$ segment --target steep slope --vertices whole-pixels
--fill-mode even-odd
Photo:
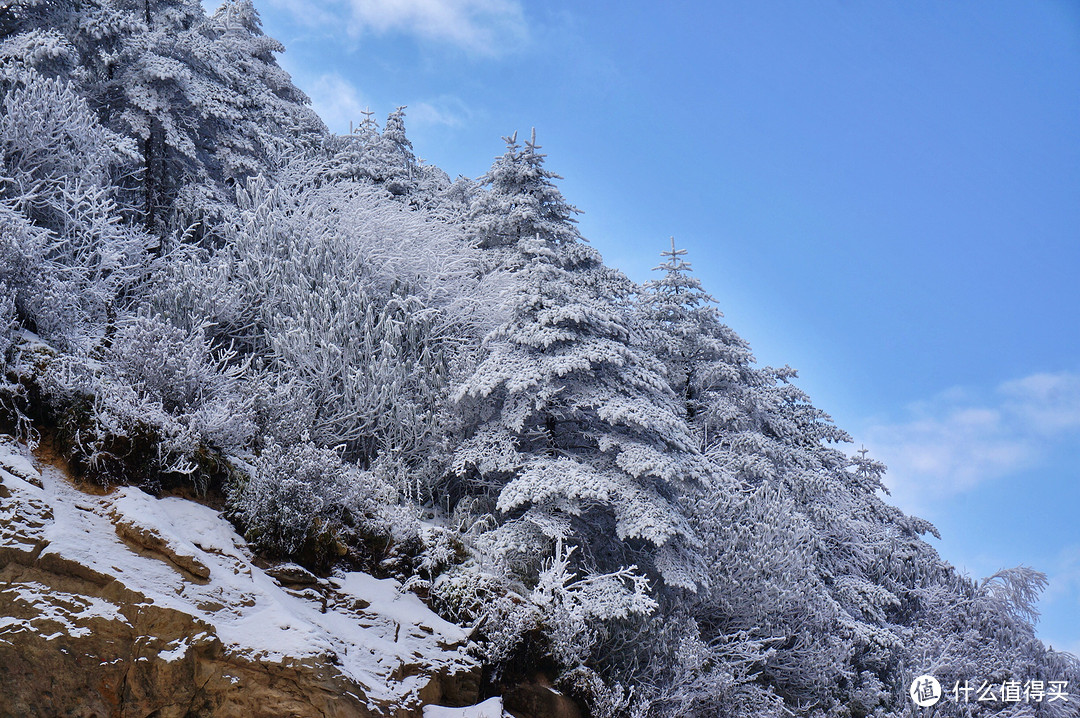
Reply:
[[[180,498],[157,499],[131,486],[102,495],[81,492],[57,467],[35,464],[15,442],[0,436],[0,678],[0,715],[157,716],[420,716],[422,703],[473,703],[478,677],[474,664],[464,653],[465,632],[430,612],[414,595],[402,592],[398,583],[355,572],[320,579],[293,565],[260,570],[243,540],[215,510]]]

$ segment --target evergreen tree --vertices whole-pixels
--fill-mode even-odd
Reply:
[[[250,0],[228,0],[212,18],[207,18],[198,0],[90,0],[78,3],[29,3],[30,12],[17,13],[22,22],[7,22],[4,46],[21,50],[33,62],[53,73],[67,72],[106,127],[137,142],[137,172],[128,177],[130,187],[138,192],[143,223],[159,233],[176,221],[175,212],[183,212],[188,220],[218,216],[231,201],[232,183],[274,168],[282,151],[316,146],[325,128],[273,57],[283,46],[263,34],[258,16]]]
[[[704,542],[703,559],[713,580],[691,611],[706,643],[727,646],[747,640],[760,642],[756,670],[778,694],[790,700],[828,705],[854,685],[863,685],[866,699],[880,687],[897,658],[902,634],[903,607],[919,581],[933,573],[938,559],[918,535],[933,528],[885,506],[878,497],[881,466],[865,460],[854,472],[848,459],[831,445],[850,439],[792,383],[793,370],[755,367],[746,343],[724,324],[674,242],[660,268],[664,278],[647,284],[639,311],[653,331],[652,342],[665,362],[672,388],[683,400],[688,419],[715,468],[714,479],[683,498],[684,510]],[[924,572],[888,553],[903,546],[903,555],[928,567]]]
[[[534,129],[530,140],[523,149],[517,142],[517,133],[503,138],[507,145],[507,151],[495,160],[490,169],[479,181],[488,190],[478,196],[469,211],[469,236],[476,247],[486,248],[513,247],[523,238],[541,237],[556,244],[575,242],[581,239],[575,225],[574,215],[581,211],[565,201],[553,181],[562,178],[544,167],[544,155],[539,152]]]
[[[640,303],[640,313],[647,326],[651,328],[649,343],[659,359],[664,362],[673,391],[682,399],[687,420],[699,430],[705,442],[709,434],[709,417],[705,416],[706,408],[716,411],[725,399],[733,403],[753,385],[753,379],[750,365],[753,360],[746,342],[720,321],[722,315],[715,307],[715,301],[703,288],[700,281],[691,274],[691,264],[683,258],[687,253],[685,249],[676,249],[673,236],[670,249],[660,253],[666,261],[654,269],[665,272],[663,278],[645,283]]]
[[[276,62],[275,56],[286,49],[276,40],[264,34],[259,16],[251,0],[226,0],[207,23],[205,32],[215,56],[203,58],[204,63],[217,77],[233,110],[231,132],[223,133],[214,154],[221,163],[222,179],[229,183],[237,183],[280,165],[285,150],[314,150],[327,130],[310,106],[310,99],[292,83],[290,76]]]
[[[368,171],[367,163],[373,147],[379,141],[380,131],[377,121],[373,119],[374,113],[369,109],[362,111],[364,119],[345,136],[334,135],[331,140],[332,154],[327,174],[332,179],[360,181],[365,180],[374,181],[373,175]]]
[[[476,400],[482,422],[456,454],[457,471],[468,474],[474,485],[495,490],[502,519],[519,528],[532,526],[539,545],[517,547],[526,554],[545,547],[541,535],[570,538],[584,547],[583,555],[606,571],[634,555],[669,584],[693,589],[700,580],[687,557],[694,538],[674,499],[685,486],[701,479],[706,470],[655,361],[631,345],[632,323],[625,309],[633,287],[623,275],[603,267],[597,252],[582,243],[570,217],[574,212],[551,181],[556,175],[545,170],[534,139],[521,151],[510,137],[507,154],[497,160],[486,180],[494,186],[471,213],[486,228],[477,236],[482,246],[503,248],[511,257],[513,288],[508,321],[487,338],[488,355],[457,391],[458,401]],[[497,223],[498,207],[505,208],[506,222]],[[510,193],[515,177],[521,196]]]
[[[418,177],[417,159],[413,153],[411,141],[407,138],[404,125],[405,107],[401,106],[388,115],[379,140],[374,149],[375,177],[377,181],[381,182],[392,195],[399,196],[408,194],[416,188]]]
[[[381,186],[391,195],[415,208],[438,211],[446,203],[440,195],[450,188],[451,183],[446,173],[436,167],[426,165],[414,154],[412,144],[406,133],[404,120],[406,107],[400,106],[389,115],[381,133],[369,110],[364,112],[365,118],[347,137],[335,137],[330,170],[330,177],[371,182]]]

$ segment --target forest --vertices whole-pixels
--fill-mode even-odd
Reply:
[[[467,630],[489,694],[540,673],[594,716],[905,716],[919,714],[908,691],[914,677],[932,673],[947,690],[967,680],[1080,683],[1080,661],[1043,645],[1033,630],[1045,575],[1023,565],[976,580],[957,571],[924,539],[935,527],[890,505],[882,480],[886,467],[855,449],[850,437],[798,387],[795,369],[758,365],[747,343],[729,327],[676,240],[658,236],[655,279],[639,286],[605,262],[577,229],[577,209],[563,196],[534,130],[492,139],[496,157],[482,178],[456,178],[418,159],[406,132],[406,107],[393,110],[381,124],[368,114],[348,136],[331,134],[275,58],[284,48],[264,33],[252,0],[228,0],[210,15],[197,0],[9,0],[0,7],[0,429],[30,444],[49,443],[83,478],[105,487],[133,485],[159,495],[185,492],[217,507],[267,560],[292,560],[321,575],[341,566],[400,581],[441,616]],[[935,716],[1076,716],[1076,700],[973,701],[938,705]]]

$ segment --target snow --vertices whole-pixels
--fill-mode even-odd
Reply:
[[[3,589],[4,593],[14,594],[14,599],[38,610],[34,618],[22,619],[9,616],[0,617],[0,635],[28,631],[39,633],[46,640],[52,640],[65,634],[75,638],[90,635],[91,629],[84,624],[91,618],[102,618],[130,625],[120,611],[120,607],[103,599],[58,591],[39,583],[11,583]]]
[[[502,698],[494,697],[473,706],[458,708],[452,708],[440,706],[424,706],[423,713],[423,718],[502,718],[509,715],[503,711]]]
[[[4,451],[2,462],[3,470],[12,475],[24,480],[41,478],[38,471],[33,466],[29,458],[12,450],[14,446],[7,442],[0,446],[0,451]]]
[[[187,637],[182,637],[176,641],[176,646],[173,650],[160,651],[158,654],[159,658],[169,663],[183,658],[187,651],[188,646]]]
[[[451,673],[473,666],[461,647],[466,637],[462,629],[441,619],[393,580],[378,580],[363,573],[340,573],[318,582],[317,591],[291,592],[251,563],[253,555],[232,526],[214,509],[180,498],[157,499],[131,486],[100,497],[76,489],[60,470],[47,465],[35,470],[11,443],[0,444],[0,480],[15,500],[0,502],[0,526],[11,524],[40,544],[47,540],[42,556],[56,554],[113,578],[157,606],[180,610],[211,626],[228,651],[253,660],[277,662],[328,655],[343,675],[361,685],[369,702],[412,704],[431,673],[443,669]],[[100,599],[51,591],[39,584],[14,584],[4,587],[39,612],[33,619],[0,618],[0,634],[33,629],[47,635],[85,635],[86,620],[95,616],[124,622],[119,606]],[[164,552],[141,550],[121,540],[114,524],[122,522],[165,540]],[[165,556],[167,552],[193,559],[210,570],[208,581],[197,581]],[[158,655],[167,662],[182,659],[189,643],[181,639]],[[42,489],[14,475],[13,470],[42,482]],[[0,537],[6,545],[15,543],[5,530]]]
[[[451,643],[456,644],[464,643],[468,637],[465,630],[433,614],[415,594],[403,593],[399,582],[393,579],[377,579],[367,574],[352,571],[330,580],[341,593],[370,602],[370,610],[393,619],[403,625],[412,625],[418,627],[422,632],[438,634]]]

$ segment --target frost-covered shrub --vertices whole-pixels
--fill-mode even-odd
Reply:
[[[550,639],[552,656],[563,666],[572,666],[585,662],[604,636],[603,625],[609,621],[625,620],[631,616],[643,616],[651,614],[657,607],[657,602],[650,596],[649,581],[632,566],[610,573],[589,573],[581,577],[571,570],[571,557],[576,547],[564,548],[563,542],[557,541],[553,557],[546,564],[530,597],[530,602],[535,607],[543,633]]]
[[[13,347],[16,341],[15,332],[17,325],[13,296],[4,281],[0,280],[0,422],[10,425],[19,440],[36,447],[37,432],[33,429],[25,412],[27,395],[26,389],[18,380],[17,363]]]
[[[202,489],[224,470],[220,455],[248,448],[256,432],[251,415],[251,399],[242,383],[244,365],[234,363],[230,354],[213,351],[200,332],[181,331],[158,317],[139,316],[119,321],[107,344],[92,357],[64,351],[39,366],[27,368],[25,380],[37,386],[58,429],[58,440],[75,467],[105,482],[129,482],[157,486],[163,478],[172,481],[187,476]]]
[[[567,547],[558,539],[551,557],[546,559],[534,585],[530,588],[508,580],[498,564],[486,567],[473,560],[456,567],[439,577],[431,588],[433,605],[458,621],[472,622],[478,626],[480,638],[474,648],[482,659],[491,666],[540,660],[549,661],[563,670],[591,663],[598,651],[602,652],[608,635],[606,625],[616,622],[639,619],[652,613],[658,605],[649,593],[649,581],[632,566],[610,573],[585,572],[582,576],[571,569],[575,547]]]
[[[178,326],[207,324],[213,341],[253,357],[265,384],[260,401],[261,430],[282,443],[294,442],[305,429],[317,445],[345,445],[348,457],[369,465],[382,457],[377,468],[406,494],[430,501],[430,487],[443,473],[445,438],[457,421],[443,400],[453,372],[478,341],[490,319],[491,295],[498,289],[469,275],[470,252],[453,230],[391,200],[374,187],[352,183],[327,183],[316,166],[298,163],[278,185],[256,178],[238,192],[239,212],[217,231],[224,245],[210,255],[190,253],[169,266],[154,304]]]
[[[547,666],[560,670],[559,685],[589,705],[591,715],[607,718],[623,715],[631,705],[632,694],[616,681],[609,684],[592,667],[599,654],[622,649],[609,642],[609,625],[620,623],[639,623],[658,607],[649,594],[647,580],[632,567],[607,574],[591,572],[580,577],[570,569],[573,548],[566,549],[560,540],[540,573],[537,585],[529,592],[471,563],[442,575],[433,588],[432,597],[436,608],[457,607],[456,620],[467,619],[478,627],[474,653],[493,670],[494,678],[512,681],[531,676],[540,666]]]
[[[9,284],[20,320],[42,335],[70,346],[95,333],[115,311],[118,296],[143,274],[150,240],[144,233],[123,224],[110,180],[112,171],[126,160],[118,150],[129,146],[101,127],[86,102],[69,82],[44,77],[33,70],[0,73],[0,172],[5,180],[0,185],[0,280]]]
[[[487,612],[495,601],[506,595],[510,590],[509,583],[503,578],[487,570],[473,560],[454,567],[438,576],[432,585],[429,594],[434,608],[443,616],[457,623],[473,623]]]
[[[187,412],[208,400],[237,393],[243,366],[228,364],[235,356],[229,352],[215,358],[201,331],[184,331],[157,316],[138,316],[122,325],[116,332],[106,353],[106,362],[116,377],[124,380],[139,393],[161,404],[163,409],[172,413]]]
[[[394,491],[354,465],[344,462],[337,451],[318,447],[308,440],[289,446],[282,446],[269,439],[267,445],[252,465],[250,475],[232,488],[229,499],[232,512],[244,528],[246,537],[262,550],[284,556],[294,554],[309,537],[322,531],[340,531],[344,523],[359,524],[370,532],[388,531],[387,508],[395,496]]]
[[[248,404],[241,387],[245,366],[234,362],[235,356],[232,352],[214,352],[200,330],[185,332],[157,317],[140,316],[122,325],[112,339],[112,344],[105,354],[105,362],[113,381],[129,386],[141,405],[152,405],[151,424],[159,416],[164,427],[174,420],[183,429],[165,445],[182,452],[185,443],[192,445],[207,444],[234,451],[245,447],[253,437],[254,427]]]
[[[597,672],[586,666],[578,666],[560,675],[559,686],[588,705],[590,714],[595,718],[614,718],[625,715],[633,709],[632,702],[634,697],[632,689],[628,690],[618,683],[610,687]],[[642,713],[635,711],[628,714],[636,718]]]
[[[466,555],[465,547],[457,533],[444,527],[435,525],[421,525],[417,527],[416,537],[421,547],[412,568],[413,575],[404,581],[407,587],[429,592],[434,581],[449,568],[462,562]]]

